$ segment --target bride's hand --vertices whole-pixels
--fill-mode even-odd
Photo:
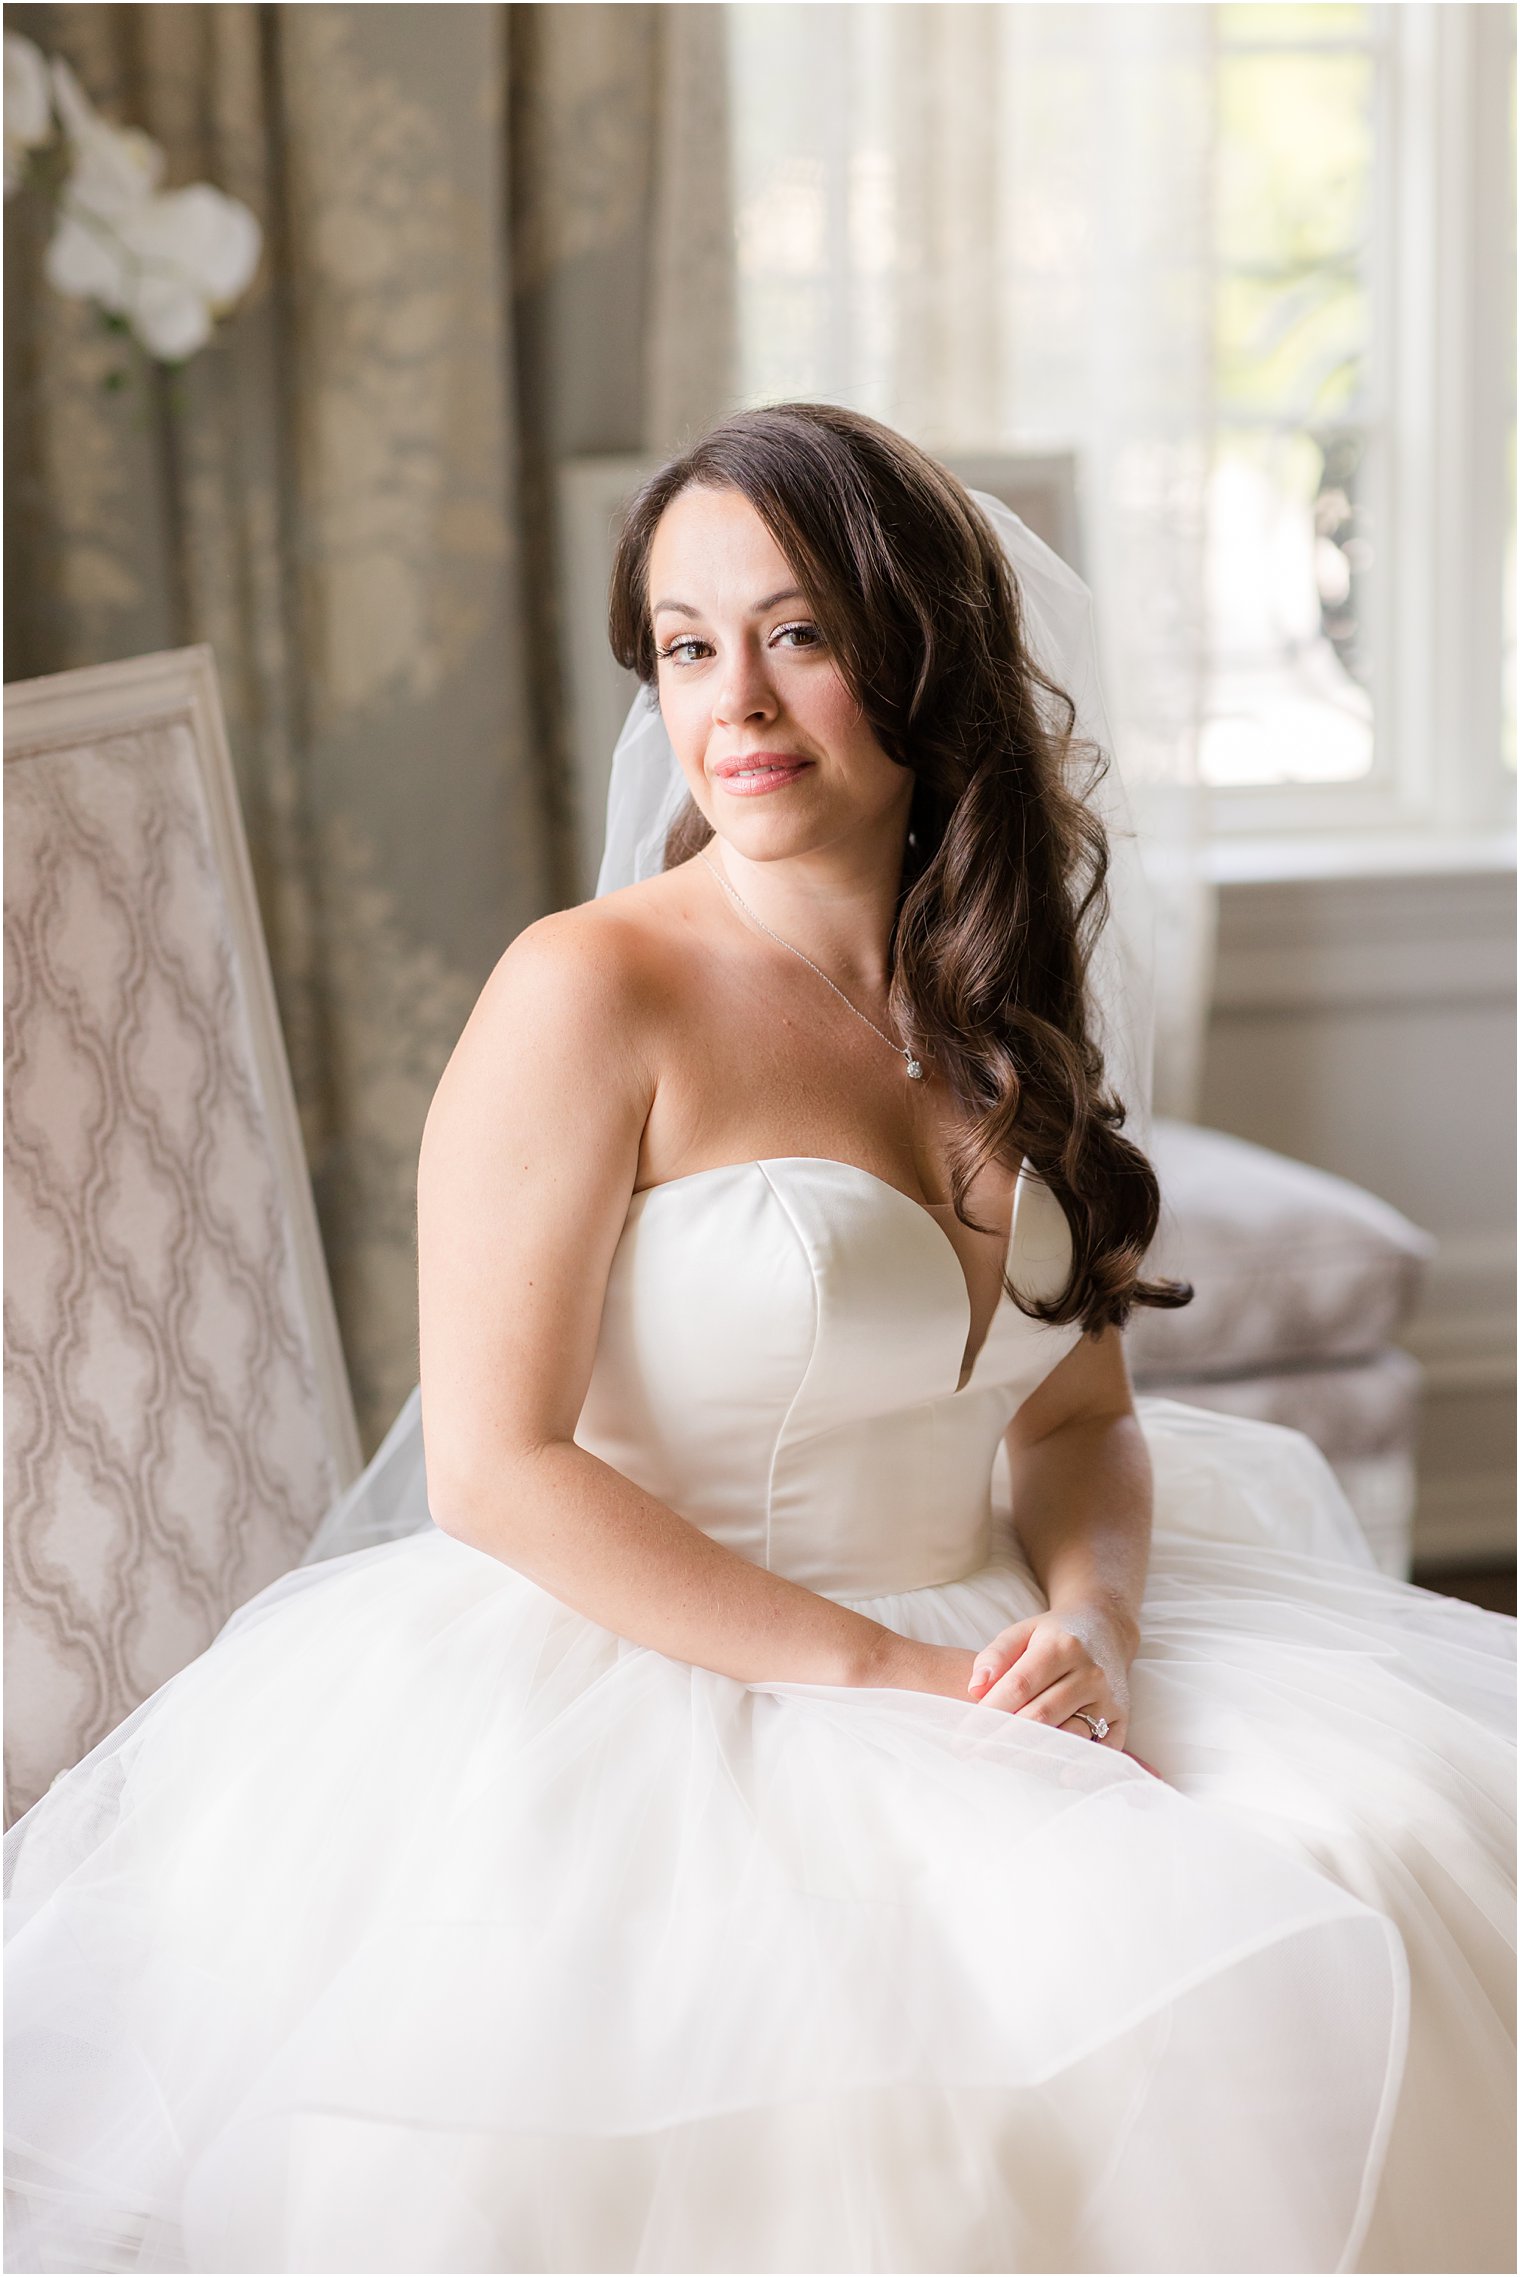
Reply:
[[[1109,1721],[1104,1744],[1123,1750],[1129,1713],[1128,1667],[1136,1646],[1115,1616],[1087,1605],[1047,1611],[1009,1626],[976,1654],[967,1690],[974,1701],[1091,1739],[1094,1735],[1076,1711]]]

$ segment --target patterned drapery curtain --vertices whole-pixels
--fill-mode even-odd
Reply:
[[[563,640],[603,636],[555,621],[553,469],[572,453],[667,448],[725,408],[733,381],[722,10],[703,6],[16,5],[6,23],[71,62],[96,105],[165,145],[170,183],[207,178],[254,209],[266,237],[254,291],[211,345],[175,375],[145,365],[86,307],[42,283],[46,213],[26,194],[6,205],[7,680],[206,640],[216,659],[276,985],[364,1441],[371,1449],[416,1378],[414,1188],[417,1147],[431,1091],[487,972],[515,931],[569,894],[560,710]]]
[[[820,393],[876,414],[938,453],[1074,451],[1079,471],[1084,576],[1093,588],[1111,725],[1135,805],[1157,905],[1157,1107],[1184,1114],[1194,1105],[1211,973],[1214,905],[1202,865],[1204,811],[1197,764],[1205,663],[1205,519],[1213,388],[1214,9],[1163,4],[816,4],[802,0],[744,0],[728,11],[739,277],[740,388],[747,397]]]

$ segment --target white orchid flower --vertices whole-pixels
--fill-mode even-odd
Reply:
[[[166,165],[162,148],[140,129],[114,127],[94,110],[67,61],[54,57],[52,64],[53,91],[72,160],[66,194],[72,204],[107,221],[132,209],[156,188]]]
[[[98,117],[66,64],[55,59],[52,83],[73,162],[60,202],[59,224],[46,255],[46,275],[57,291],[91,299],[125,320],[150,354],[164,361],[182,361],[210,338],[216,314],[235,303],[252,279],[263,246],[260,225],[247,207],[206,183],[160,192],[165,155],[157,144],[137,130],[118,128]]]
[[[49,142],[53,132],[53,112],[47,62],[33,42],[18,34],[6,32],[4,38],[4,195],[8,198],[20,185],[26,170],[28,152]]]
[[[66,191],[58,228],[47,251],[46,272],[54,287],[65,294],[96,299],[105,308],[124,317],[149,353],[165,361],[181,361],[209,339],[216,314],[233,304],[249,284],[259,259],[263,235],[252,212],[208,184],[197,184],[177,191],[152,194],[108,219],[77,205]]]

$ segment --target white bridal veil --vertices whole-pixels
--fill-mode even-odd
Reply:
[[[1082,580],[999,499],[971,493],[998,533],[1021,592],[1026,643],[1049,678],[1069,695],[1075,707],[1074,736],[1108,755],[1108,768],[1089,797],[1110,836],[1109,914],[1096,943],[1090,978],[1099,1038],[1111,1081],[1128,1108],[1128,1127],[1142,1138],[1148,1126],[1152,1037],[1152,912],[1127,798],[1114,759],[1100,681],[1091,595]],[[614,749],[598,896],[655,874],[662,868],[665,835],[685,796],[684,783],[652,691],[638,691]],[[409,1533],[431,1524],[426,1495],[419,1389],[414,1388],[366,1469],[325,1515],[300,1562],[306,1565]]]

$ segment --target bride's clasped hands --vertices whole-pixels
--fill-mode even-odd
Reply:
[[[1128,1669],[1140,1642],[1136,1623],[1097,1605],[1052,1608],[1003,1627],[982,1649],[921,1643],[886,1631],[868,1665],[867,1683],[934,1692],[1070,1733],[1085,1741],[1097,1740],[1123,1753],[1129,1714]]]
[[[1031,1721],[1063,1726],[1084,1713],[1107,1728],[1084,1733],[1123,1751],[1129,1711],[1127,1673],[1138,1644],[1138,1628],[1131,1622],[1127,1648],[1117,1617],[1096,1607],[1056,1608],[1005,1627],[975,1656],[967,1690],[981,1706],[1004,1710]]]

